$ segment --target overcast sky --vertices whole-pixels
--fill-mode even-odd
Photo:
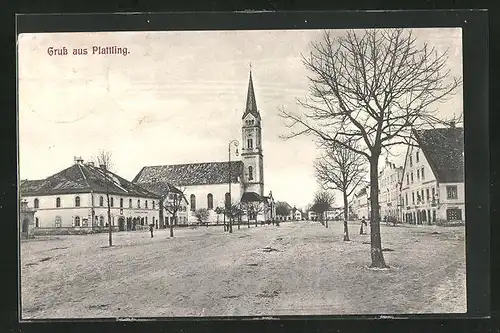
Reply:
[[[227,160],[227,143],[233,139],[241,140],[241,117],[245,107],[249,68],[251,62],[257,105],[262,116],[265,187],[265,194],[272,190],[276,199],[302,208],[310,202],[317,187],[314,177],[313,162],[317,153],[311,138],[303,137],[283,142],[278,136],[289,132],[276,111],[281,105],[290,110],[299,110],[295,98],[306,96],[308,88],[307,73],[301,61],[301,53],[308,53],[311,42],[321,37],[322,31],[316,30],[300,31],[283,31],[146,32],[26,34],[19,37],[19,155],[21,179],[38,179],[45,178],[73,164],[74,155],[89,161],[101,148],[112,152],[115,172],[130,180],[145,166]],[[453,75],[462,75],[461,29],[417,29],[413,31],[418,38],[441,50],[449,49],[449,64]],[[129,55],[92,55],[92,46],[110,46],[127,47]],[[462,113],[462,93],[440,107],[444,115]],[[64,56],[48,56],[47,49],[52,46],[58,48],[67,47],[69,55]],[[72,56],[73,48],[88,48],[89,55]],[[401,154],[394,159],[397,164],[403,163]],[[334,32],[342,35],[342,29]]]

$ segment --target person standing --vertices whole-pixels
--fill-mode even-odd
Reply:
[[[153,236],[154,224],[150,224],[150,228],[151,238],[153,238]]]
[[[361,221],[360,232],[359,234],[361,235],[362,234],[367,234],[364,231],[364,230],[363,226],[367,226],[367,222],[365,220],[364,215]]]

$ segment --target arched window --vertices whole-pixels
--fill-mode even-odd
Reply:
[[[36,198],[34,200],[34,208],[39,208],[39,200],[40,199]]]
[[[152,204],[152,209],[155,209],[155,201],[153,201]]]
[[[144,224],[148,225],[147,222],[148,222],[148,218],[146,215],[145,220],[146,223]]]
[[[209,209],[213,209],[213,196],[210,192],[207,196],[207,208]]]
[[[101,215],[99,218],[99,222],[101,227],[104,226],[104,217]]]
[[[148,206],[148,202],[149,201],[145,200],[145,207],[147,210]]]
[[[250,166],[248,168],[248,178],[249,180],[253,180],[253,168],[254,167]]]
[[[193,211],[197,210],[196,209],[196,198],[194,194],[191,194],[190,199],[190,209]]]
[[[75,207],[80,207],[80,198],[81,197],[77,196],[75,198]]]
[[[56,216],[55,219],[55,227],[61,227],[62,225],[62,221],[61,216]]]
[[[56,199],[56,206],[57,208],[61,207],[61,200],[58,196]]]
[[[141,206],[140,199],[138,199],[137,202],[137,207],[140,208]]]
[[[129,208],[132,208],[132,199],[129,199]]]
[[[80,225],[80,217],[78,216],[76,216],[74,220],[74,223],[75,227],[79,227]]]
[[[250,138],[248,138],[247,141],[247,148],[249,149],[253,149],[253,140]]]
[[[110,199],[110,207],[114,207],[114,199],[112,196]]]
[[[123,198],[120,198],[120,208],[123,208]]]
[[[231,197],[229,193],[227,192],[226,191],[225,198],[225,206],[228,207],[230,205],[231,201]]]
[[[104,206],[104,200],[103,196],[100,196],[99,199],[99,206],[102,207]]]

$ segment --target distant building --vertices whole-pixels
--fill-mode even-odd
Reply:
[[[35,219],[34,215],[36,211],[33,207],[28,207],[28,201],[24,200],[20,200],[20,213],[19,217],[21,237],[26,239],[34,237],[34,231],[35,225],[34,221]]]
[[[354,194],[351,204],[352,212],[355,217],[359,219],[363,218],[368,219],[370,218],[370,202],[369,198],[370,188],[369,186],[363,186],[359,191]]]
[[[411,132],[419,147],[408,147],[404,167],[404,175],[401,190],[402,199],[404,206],[402,216],[405,222],[416,224],[422,224],[435,223],[438,219],[449,221],[465,219],[464,160],[464,147],[463,128],[457,128],[453,127],[416,131]]]
[[[277,203],[276,201],[276,206],[279,207],[283,205],[285,206],[288,211],[288,215],[284,215],[276,213],[277,215],[276,214],[277,219],[282,220],[292,220],[294,212],[293,211],[293,207],[291,207],[291,205],[286,202],[282,201],[278,201]]]
[[[148,224],[157,222],[159,214],[158,210],[159,198],[154,194],[137,185],[132,183],[100,166],[96,166],[92,163],[83,163],[83,159],[75,157],[75,164],[45,179],[39,180],[24,180],[20,182],[20,196],[29,206],[36,210],[34,217],[35,229],[74,229],[87,230],[105,228],[108,224],[108,211],[107,192],[109,196],[111,210],[111,224],[117,230],[133,230],[140,227],[146,228]]]
[[[308,220],[312,221],[317,220],[318,216],[319,215],[315,212],[311,210],[310,210],[307,212],[308,216]]]
[[[403,173],[403,166],[398,167],[393,163],[386,159],[384,167],[379,173],[379,196],[380,214],[381,220],[395,220],[399,219],[401,210],[400,199],[400,190]]]

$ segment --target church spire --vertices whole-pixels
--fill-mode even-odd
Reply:
[[[249,112],[258,118],[261,118],[257,108],[256,101],[253,84],[252,75],[252,65],[250,64],[249,82],[248,87],[246,106],[244,114],[243,115],[243,119]]]

